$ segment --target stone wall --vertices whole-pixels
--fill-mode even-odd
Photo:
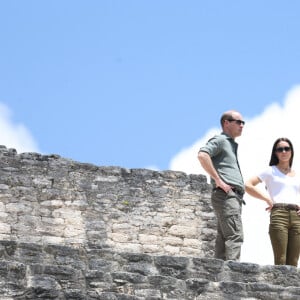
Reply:
[[[43,155],[36,153],[17,154],[15,150],[1,146],[0,154],[0,299],[97,299],[110,300],[204,299],[300,299],[300,280],[297,268],[286,266],[261,266],[254,264],[236,263],[213,259],[213,246],[215,235],[215,219],[210,204],[210,188],[204,176],[169,171],[159,172],[142,169],[127,169],[116,167],[101,167],[72,161],[56,155]]]
[[[0,152],[0,240],[12,240],[20,242],[28,242],[40,244],[77,245],[92,245],[101,248],[111,248],[117,251],[150,253],[157,254],[211,256],[215,229],[214,215],[209,204],[209,187],[204,176],[188,175],[180,172],[159,172],[143,169],[127,169],[116,167],[99,167],[89,164],[82,164],[53,155],[44,156],[35,153],[16,154],[15,150],[10,150],[3,147]]]

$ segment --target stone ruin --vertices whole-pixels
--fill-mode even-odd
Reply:
[[[161,172],[144,169],[127,169],[119,167],[99,166],[78,162],[55,155],[42,155],[38,153],[19,153],[0,145],[0,299],[59,299],[150,300],[167,299],[171,300],[229,299],[262,300],[284,299],[289,300],[300,299],[300,276],[298,268],[290,266],[277,266],[219,260],[212,258],[216,228],[215,217],[210,204],[210,187],[204,175],[188,175],[182,172],[168,171]]]

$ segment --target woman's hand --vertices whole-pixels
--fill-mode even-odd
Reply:
[[[266,201],[268,205],[268,206],[265,210],[269,212],[272,210],[273,205],[273,201],[271,199],[267,199]],[[300,209],[299,212],[300,214]]]

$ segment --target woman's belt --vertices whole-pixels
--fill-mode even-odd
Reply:
[[[279,203],[275,203],[272,208],[273,209],[277,209],[292,210],[298,211],[300,209],[298,205],[294,204],[289,204]]]

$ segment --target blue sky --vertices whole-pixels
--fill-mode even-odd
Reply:
[[[47,154],[56,154],[78,161],[107,166],[112,165],[130,168],[176,169],[191,173],[202,173],[196,157],[197,150],[213,132],[219,132],[219,119],[222,112],[232,108],[241,111],[247,123],[240,141],[240,155],[245,177],[255,174],[267,164],[273,141],[281,134],[290,137],[294,142],[296,151],[300,146],[298,130],[300,121],[298,114],[300,107],[300,41],[299,37],[300,19],[300,1],[178,1],[174,0],[156,1],[125,1],[25,0],[0,1],[0,130],[0,144],[15,148],[18,152],[31,151]],[[268,218],[265,214],[263,205],[257,200],[250,199],[247,208],[251,234],[246,230],[250,245],[257,237]],[[244,255],[244,259],[262,263],[269,262],[261,253],[263,249],[257,246]],[[253,229],[253,214],[257,214],[259,210],[262,214],[263,224],[257,222],[257,229]],[[265,255],[272,260],[272,255],[270,251]],[[268,237],[264,236],[260,239],[269,242]]]
[[[103,165],[117,165],[130,168],[154,166],[159,169],[168,169],[170,160],[179,151],[192,143],[218,122],[221,112],[230,108],[236,108],[249,118],[261,113],[265,107],[275,101],[282,103],[285,92],[299,81],[300,42],[298,38],[300,2],[294,1],[247,1],[102,1],[0,1],[0,31],[2,43],[0,51],[0,102],[10,109],[12,122],[26,126],[41,153],[56,153],[75,160]]]

